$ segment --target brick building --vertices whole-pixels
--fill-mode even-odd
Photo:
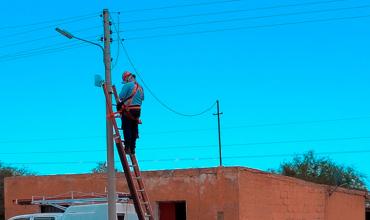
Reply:
[[[217,168],[152,171],[143,172],[147,191],[156,215],[167,216],[182,216],[187,218],[173,218],[171,219],[206,220],[284,220],[288,219],[301,220],[365,220],[365,192],[331,187],[312,183],[292,178],[241,167],[223,167]],[[5,179],[5,210],[7,218],[16,215],[41,211],[39,206],[22,206],[14,204],[14,199],[29,198],[36,195],[55,195],[70,191],[91,192],[104,192],[106,187],[106,174],[80,174],[74,175],[11,177]],[[118,191],[128,191],[123,174],[119,173],[117,177],[117,183]]]

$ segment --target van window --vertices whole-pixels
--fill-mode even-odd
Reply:
[[[53,217],[35,217],[34,220],[55,220],[55,218]]]
[[[124,220],[125,218],[125,214],[121,213],[119,214],[117,214],[117,220]]]
[[[30,217],[20,217],[22,218],[17,218],[13,220],[30,220]]]

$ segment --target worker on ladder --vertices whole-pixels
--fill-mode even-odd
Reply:
[[[125,152],[129,154],[135,154],[136,140],[139,136],[138,128],[138,124],[141,123],[140,118],[142,101],[144,100],[144,92],[142,87],[137,83],[135,75],[128,71],[125,71],[122,76],[123,81],[123,85],[122,89],[119,94],[120,102],[117,106],[117,110],[121,111],[122,127],[124,139],[125,148]]]

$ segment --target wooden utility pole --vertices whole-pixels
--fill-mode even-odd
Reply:
[[[107,117],[106,124],[107,148],[107,161],[108,187],[108,220],[117,220],[116,209],[116,185],[115,176],[114,157],[113,134],[113,126],[111,121]],[[108,9],[104,9],[103,12],[104,37],[104,54],[105,76],[105,82],[107,87],[109,91],[111,91],[112,84],[111,77],[111,54],[110,50],[111,38],[111,25],[109,13]],[[106,106],[106,115],[110,114],[108,109],[112,106]],[[109,92],[109,97],[106,97],[110,100],[112,100],[112,96]]]
[[[217,113],[213,115],[217,115],[218,119],[218,133],[219,149],[219,166],[222,166],[222,152],[221,139],[221,135],[220,120],[220,115],[224,114],[221,112],[220,114],[219,104],[219,100],[217,100]]]

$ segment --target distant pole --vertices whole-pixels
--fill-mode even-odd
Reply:
[[[116,213],[116,186],[115,175],[114,158],[113,135],[113,126],[111,121],[107,117],[106,122],[107,149],[107,156],[108,190],[108,220],[117,220]],[[110,51],[111,35],[111,25],[109,17],[109,13],[108,9],[104,9],[103,12],[104,36],[104,53],[105,75],[105,82],[107,87],[110,92],[111,90],[112,83],[111,80],[111,55]],[[106,115],[110,114],[108,108],[112,108],[112,106],[106,106]],[[109,93],[108,99],[112,99],[111,93]]]
[[[219,100],[217,100],[217,113],[212,115],[217,115],[218,119],[218,133],[219,149],[219,166],[222,166],[222,153],[221,136],[220,119],[220,115],[224,114],[221,111],[220,113],[219,104]]]

